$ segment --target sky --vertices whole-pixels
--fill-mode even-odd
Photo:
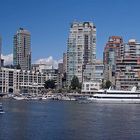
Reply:
[[[64,52],[66,52],[67,46],[67,42],[70,25],[73,21],[78,21],[80,22],[89,21],[94,23],[96,27],[97,31],[97,42],[96,49],[97,59],[102,59],[104,47],[108,39],[108,37],[113,35],[122,36],[124,40],[124,42],[128,42],[129,39],[134,38],[140,42],[140,7],[139,9],[140,1],[138,0],[0,0],[0,34],[2,37],[2,54],[6,61],[12,63],[13,43],[13,36],[20,26],[30,31],[31,35],[32,64],[33,63],[41,61],[47,62],[58,63],[62,58]]]

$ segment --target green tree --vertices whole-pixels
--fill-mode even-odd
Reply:
[[[21,67],[19,63],[16,67],[16,69],[21,69]]]
[[[77,76],[73,76],[73,79],[72,77],[70,88],[73,90],[80,89],[81,83],[80,85],[79,80]]]
[[[107,82],[106,80],[105,87],[106,88],[108,89],[111,85],[111,82],[108,80]]]
[[[44,87],[47,89],[51,88],[49,89],[54,89],[56,87],[55,82],[55,81],[50,79],[46,81],[45,82]]]

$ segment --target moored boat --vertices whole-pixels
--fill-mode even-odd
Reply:
[[[13,99],[18,100],[22,100],[26,98],[22,96],[21,96],[13,96]]]
[[[48,94],[44,96],[43,95],[42,100],[50,100],[54,98],[54,95],[52,94]]]
[[[140,92],[136,91],[136,87],[134,87],[130,90],[128,91],[124,90],[126,91],[122,90],[112,90],[111,88],[107,90],[102,90],[102,93],[101,91],[97,91],[97,93],[95,93],[92,97],[88,98],[88,100],[97,102],[101,102],[114,103],[140,103]]]

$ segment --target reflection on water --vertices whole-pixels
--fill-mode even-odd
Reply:
[[[99,104],[95,103],[83,104],[79,104],[75,101],[71,102],[59,101],[23,101],[7,100],[3,102],[4,109],[6,113],[0,116],[0,140],[60,140],[103,140],[116,140],[120,139],[125,140],[139,139],[140,135],[139,131],[140,127],[139,123],[140,121],[140,104]]]

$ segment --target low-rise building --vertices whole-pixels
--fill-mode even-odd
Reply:
[[[54,68],[53,66],[49,66],[46,64],[33,64],[32,66],[32,70],[36,72],[40,72],[45,74],[43,75],[46,75],[46,80],[45,78],[46,82],[48,80],[54,80],[55,82],[56,87],[58,83],[57,84],[58,77],[57,79],[58,75],[58,69]]]
[[[95,69],[95,80],[94,81],[98,82],[102,82],[102,81],[104,78],[103,71],[104,73],[104,68],[103,61],[101,60],[96,60]]]
[[[102,61],[101,60],[97,60],[96,59],[95,64],[87,64],[85,70],[83,72],[83,82],[91,82],[89,81],[101,82],[104,77],[103,73],[104,69],[104,66]]]
[[[38,72],[22,70],[17,69],[1,68],[0,71],[0,92],[5,93],[12,93],[29,92],[29,89],[31,93],[35,88],[41,89],[42,88],[44,88],[44,84],[46,77],[46,75],[42,73]]]
[[[101,83],[99,82],[83,82],[82,87],[82,88],[81,92],[84,93],[88,94],[93,93],[94,93],[101,88]]]

